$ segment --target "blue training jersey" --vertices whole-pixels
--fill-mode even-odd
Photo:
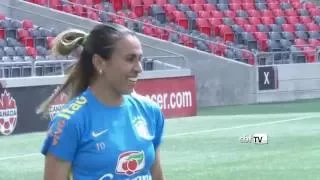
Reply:
[[[124,180],[151,180],[151,167],[155,160],[155,152],[161,142],[164,125],[164,117],[158,105],[144,97],[137,94],[125,95],[123,99],[123,103],[119,106],[106,106],[95,97],[89,88],[88,89],[65,105],[64,107],[49,124],[49,130],[41,151],[44,155],[48,152],[63,160],[71,162],[70,179],[77,180],[115,180],[119,179]]]

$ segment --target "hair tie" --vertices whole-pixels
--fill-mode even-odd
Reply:
[[[84,46],[85,46],[86,43],[88,38],[88,35],[85,35],[83,38],[81,45]]]

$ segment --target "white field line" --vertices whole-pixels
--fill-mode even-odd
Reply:
[[[15,159],[26,157],[35,156],[40,155],[40,153],[30,153],[28,154],[16,155],[10,156],[0,157],[0,161],[6,160]]]
[[[254,118],[261,117],[266,118],[264,117],[273,118],[290,118],[306,116],[320,116],[320,113],[314,112],[310,112],[308,113],[284,113],[266,114],[256,114],[230,115],[211,115],[205,116],[207,115],[198,116],[184,117],[168,119],[166,122],[166,123],[170,123],[170,121],[180,120],[178,121],[189,120],[195,118],[208,118],[212,119],[216,118],[221,119],[227,118],[226,119],[238,118],[242,119],[249,118]]]
[[[218,128],[205,130],[195,131],[190,132],[180,133],[164,136],[164,138],[180,137],[183,136],[198,134],[210,133],[222,131],[226,130],[230,130],[243,128],[252,127],[256,127],[264,125],[270,125],[288,122],[298,121],[307,119],[312,118],[317,116],[305,116],[303,117],[299,117],[288,119],[275,121],[260,123],[250,124],[237,126],[222,128]],[[0,157],[0,161],[23,158],[24,157],[37,156],[42,155],[39,153],[28,153],[30,154],[17,155],[2,157]]]
[[[282,123],[288,122],[297,121],[303,120],[315,117],[316,116],[305,116],[303,117],[299,117],[282,120],[267,122],[258,123],[242,125],[229,127],[223,128],[219,128],[204,130],[194,131],[190,132],[178,133],[170,135],[164,136],[166,138],[178,137],[183,136],[199,134],[210,133],[222,131],[229,130],[244,128],[251,127],[256,127],[264,125],[270,125]]]

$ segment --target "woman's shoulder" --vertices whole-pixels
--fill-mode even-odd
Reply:
[[[86,94],[80,94],[80,95],[75,97],[67,102],[56,115],[56,118],[62,118],[67,120],[71,120],[75,118],[77,119],[81,118],[81,117],[85,111],[85,109],[88,103],[88,98],[84,95]]]
[[[160,105],[150,99],[145,96],[142,95],[135,92],[134,92],[128,96],[128,98],[132,103],[140,105],[147,108],[150,108],[155,110],[160,111]]]

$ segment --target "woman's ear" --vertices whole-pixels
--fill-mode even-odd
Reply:
[[[102,74],[103,72],[103,68],[105,64],[105,62],[102,58],[102,57],[96,54],[94,54],[92,58],[92,62],[94,67],[99,74]]]

